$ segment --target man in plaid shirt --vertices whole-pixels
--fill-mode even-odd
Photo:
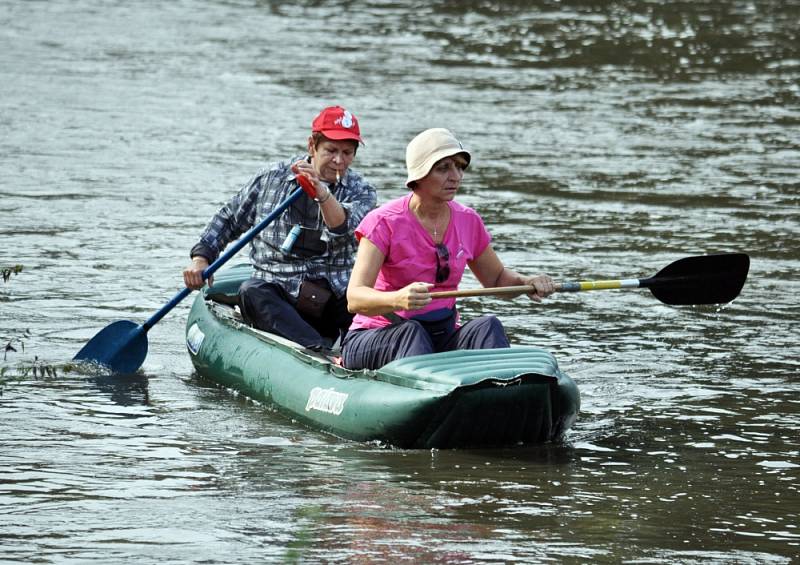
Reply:
[[[314,184],[280,216],[257,235],[251,242],[250,261],[254,268],[253,277],[242,284],[239,293],[239,304],[245,320],[260,329],[280,335],[311,349],[324,350],[345,333],[353,318],[347,309],[346,290],[357,247],[353,231],[377,202],[376,190],[359,175],[349,168],[362,141],[356,116],[340,106],[324,108],[312,123],[312,132],[308,140],[308,153],[272,165],[262,170],[211,219],[191,253],[192,264],[183,271],[186,287],[197,289],[203,287],[202,273],[228,245],[259,222],[283,202],[299,187],[298,175],[304,176]],[[304,296],[313,296],[318,308],[308,308]]]

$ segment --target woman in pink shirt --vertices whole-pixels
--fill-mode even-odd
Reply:
[[[504,266],[491,246],[491,237],[477,212],[454,201],[465,170],[472,158],[450,131],[442,128],[433,128],[420,133],[407,145],[406,158],[410,194],[387,203],[369,213],[355,231],[359,244],[357,256],[347,291],[348,309],[356,315],[343,343],[342,354],[344,366],[353,369],[376,369],[395,359],[428,353],[460,349],[478,349],[510,347],[500,320],[493,316],[483,316],[459,326],[454,298],[432,299],[431,292],[457,289],[465,268],[469,267],[483,287],[530,285],[537,289],[529,297],[537,301],[555,291],[550,276],[524,276]]]

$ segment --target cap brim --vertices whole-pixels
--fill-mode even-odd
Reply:
[[[344,131],[340,130],[320,130],[319,132],[324,136],[329,139],[337,141],[348,140],[357,141],[363,145],[364,143],[361,137],[351,132]]]

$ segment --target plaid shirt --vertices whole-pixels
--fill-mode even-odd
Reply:
[[[322,220],[318,204],[304,194],[279,217],[255,236],[250,245],[250,261],[255,270],[253,276],[279,285],[296,298],[303,279],[326,279],[337,297],[344,296],[354,262],[357,246],[354,231],[366,214],[376,206],[377,196],[375,189],[357,173],[348,169],[341,181],[331,188],[333,194],[344,209],[346,216],[345,224],[334,229],[328,228]],[[298,156],[262,170],[239,191],[211,220],[202,234],[200,240],[191,250],[191,256],[203,256],[212,263],[227,246],[269,214],[299,187],[289,165],[307,156]],[[304,252],[303,237],[296,242],[289,254],[284,255],[280,248],[292,228],[298,224],[320,236],[311,238],[309,250]]]

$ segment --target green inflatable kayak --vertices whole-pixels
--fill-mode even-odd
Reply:
[[[575,420],[580,406],[580,394],[572,378],[560,371],[552,354],[535,347],[447,352],[400,359],[377,370],[346,370],[328,358],[281,337],[248,327],[232,305],[239,286],[251,273],[250,265],[241,265],[215,274],[215,284],[197,295],[187,321],[187,346],[197,373],[215,382],[271,405],[314,428],[355,441],[378,441],[402,448],[478,448],[540,443],[559,439]]]

